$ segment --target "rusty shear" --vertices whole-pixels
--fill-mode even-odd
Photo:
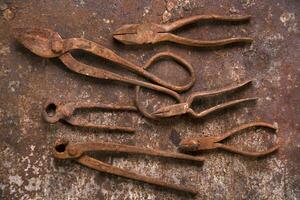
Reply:
[[[200,112],[195,112],[191,107],[191,106],[194,101],[194,100],[198,100],[202,98],[206,98],[227,93],[232,92],[241,88],[251,83],[251,80],[248,80],[233,86],[229,86],[221,89],[213,90],[205,92],[199,92],[193,93],[189,96],[185,102],[183,102],[164,107],[161,108],[154,112],[150,114],[143,108],[142,107],[139,102],[139,96],[138,96],[140,88],[138,87],[137,86],[136,93],[136,105],[140,111],[141,112],[146,116],[150,118],[164,118],[177,116],[189,113],[192,117],[196,118],[200,118],[204,117],[209,114],[226,108],[240,104],[244,102],[253,101],[257,99],[258,98],[246,98],[234,100],[214,106],[210,108],[204,110]]]
[[[156,156],[194,161],[201,162],[205,160],[205,157],[195,156],[191,156],[179,153],[175,153],[147,148],[144,148],[120,144],[99,142],[99,143],[92,142],[78,143],[69,143],[68,141],[61,139],[57,140],[53,149],[54,157],[61,159],[72,159],[83,165],[99,171],[140,181],[168,188],[186,192],[196,195],[198,191],[192,188],[181,185],[165,182],[157,178],[153,178],[149,177],[123,169],[119,168],[103,162],[85,154],[91,152],[97,152],[120,153],[129,153]]]
[[[103,109],[107,110],[130,111],[137,111],[137,108],[134,106],[124,106],[108,104],[91,103],[87,103],[73,102],[63,103],[57,100],[48,100],[45,105],[42,113],[43,117],[47,122],[51,123],[55,123],[59,121],[65,121],[65,122],[74,126],[90,128],[95,129],[101,129],[113,131],[121,131],[130,133],[134,133],[136,129],[129,127],[120,126],[104,125],[98,125],[91,123],[82,123],[77,119],[73,116],[76,109]]]
[[[245,124],[233,129],[226,132],[219,136],[196,137],[190,138],[186,138],[181,141],[179,145],[179,150],[185,152],[208,150],[220,148],[231,152],[236,153],[247,156],[257,157],[261,157],[271,153],[275,151],[280,147],[279,143],[276,144],[272,147],[264,151],[257,152],[253,152],[241,150],[233,146],[220,143],[222,141],[229,137],[242,131],[243,130],[255,127],[263,127],[271,129],[277,132],[277,127],[271,124],[263,122],[254,122],[246,124]]]
[[[125,44],[132,45],[153,44],[165,41],[176,43],[189,46],[202,47],[213,47],[227,45],[227,44],[243,42],[247,43],[251,43],[252,39],[248,37],[238,37],[211,41],[190,39],[178,36],[171,33],[170,32],[174,31],[186,25],[198,22],[198,21],[213,20],[223,21],[236,22],[248,21],[250,18],[250,16],[231,16],[209,15],[197,15],[195,16],[189,17],[167,24],[146,23],[142,24],[128,24],[122,26],[113,33],[113,37],[117,40]]]

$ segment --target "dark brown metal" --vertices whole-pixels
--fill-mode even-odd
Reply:
[[[171,183],[168,183],[156,178],[153,178],[142,175],[123,169],[116,167],[93,158],[84,154],[87,152],[95,152],[126,153],[130,153],[155,156],[188,160],[200,162],[204,161],[206,159],[204,157],[196,156],[191,156],[179,153],[175,153],[146,148],[131,146],[121,144],[98,142],[100,143],[90,142],[70,144],[68,141],[60,139],[56,141],[54,148],[53,147],[54,157],[61,159],[74,159],[79,163],[88,167],[95,169],[99,171],[116,175],[156,185],[181,191],[190,193],[196,195],[198,191],[192,188],[179,185]]]
[[[143,115],[148,115],[148,117],[159,118],[163,118],[176,116],[185,114],[187,113],[191,115],[192,117],[197,118],[201,118],[209,114],[219,110],[223,109],[246,102],[255,100],[258,98],[247,98],[235,100],[220,104],[204,110],[198,113],[195,112],[191,107],[192,104],[194,100],[202,98],[207,98],[213,96],[224,94],[230,92],[232,92],[245,86],[251,83],[251,80],[247,80],[237,85],[226,87],[221,89],[208,91],[204,92],[199,92],[193,93],[187,98],[186,102],[164,107],[159,109],[151,114],[147,113],[145,109],[144,109],[140,106],[138,97],[139,89],[138,87],[136,90],[136,105],[141,112],[144,112]]]
[[[63,103],[56,100],[48,100],[44,107],[44,109],[42,113],[43,117],[47,122],[51,123],[55,123],[61,120],[66,122],[74,126],[90,128],[97,129],[101,129],[113,131],[120,131],[124,132],[133,133],[135,132],[135,129],[131,127],[118,126],[106,125],[98,125],[91,123],[83,123],[78,120],[79,119],[73,117],[73,114],[75,110],[80,109],[103,109],[108,110],[131,111],[137,111],[137,108],[134,106],[126,106],[114,105],[94,103],[82,103],[76,102],[78,103],[71,102],[67,103]]]
[[[223,46],[228,44],[244,42],[245,43],[251,43],[253,38],[245,37],[238,37],[211,41],[190,39],[182,37],[169,33],[182,27],[186,25],[200,21],[210,20],[227,21],[235,22],[248,21],[250,20],[250,16],[231,16],[209,15],[197,15],[195,16],[189,17],[175,21],[175,22],[167,24],[157,24],[153,23],[137,24],[130,24],[124,25],[118,29],[113,33],[113,37],[124,44],[131,45],[153,44],[165,41],[172,42],[180,44],[189,46],[202,47],[210,47]]]
[[[179,145],[179,150],[185,152],[198,151],[214,149],[220,148],[231,152],[236,153],[247,156],[258,157],[264,156],[271,153],[275,151],[280,147],[279,143],[276,144],[272,147],[264,151],[258,152],[252,152],[248,151],[240,150],[235,147],[228,145],[227,145],[220,143],[223,140],[243,130],[255,127],[264,127],[269,128],[277,132],[278,128],[271,124],[263,122],[253,122],[251,123],[245,124],[226,132],[219,136],[198,137],[194,138],[187,138],[182,140]]]

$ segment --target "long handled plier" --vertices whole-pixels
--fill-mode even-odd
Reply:
[[[252,43],[252,38],[246,37],[237,37],[218,40],[206,41],[208,40],[198,40],[181,37],[171,33],[171,32],[189,24],[194,23],[199,21],[210,20],[236,22],[249,21],[250,16],[231,16],[209,15],[199,15],[195,16],[184,18],[168,24],[145,23],[143,24],[128,24],[122,26],[113,33],[113,37],[117,40],[125,44],[132,45],[153,44],[166,41],[180,44],[189,46],[202,47],[213,47],[226,45],[228,44],[241,42],[248,43]]]
[[[94,169],[99,171],[140,181],[168,188],[186,192],[196,195],[198,191],[193,188],[166,182],[163,181],[157,178],[152,178],[110,165],[87,155],[88,152],[95,152],[118,153],[129,153],[146,155],[188,160],[193,161],[202,162],[206,159],[204,157],[196,156],[192,156],[184,154],[157,150],[148,148],[144,148],[120,144],[100,142],[68,143],[69,141],[62,139],[58,139],[53,148],[54,156],[59,159],[72,159],[83,165]]]

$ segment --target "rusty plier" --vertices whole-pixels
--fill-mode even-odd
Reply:
[[[253,123],[244,124],[238,127],[228,131],[224,133],[219,136],[195,137],[191,138],[186,138],[181,141],[179,145],[179,150],[185,152],[199,151],[206,150],[216,149],[218,148],[226,150],[232,152],[247,156],[258,157],[264,156],[273,152],[277,150],[280,146],[280,144],[278,143],[274,145],[270,148],[266,150],[258,152],[253,152],[241,150],[233,146],[224,144],[220,142],[233,135],[236,134],[242,131],[243,130],[255,127],[263,127],[271,129],[277,132],[277,127],[271,124],[264,122],[251,122]]]
[[[70,143],[66,140],[62,139],[57,140],[53,149],[54,156],[59,159],[73,159],[79,163],[83,165],[94,169],[99,171],[140,181],[168,188],[186,192],[194,194],[197,194],[197,190],[192,188],[181,185],[165,182],[157,178],[153,178],[149,177],[123,169],[119,168],[103,162],[94,158],[90,156],[86,155],[86,153],[91,152],[121,153],[131,153],[145,155],[155,156],[180,159],[201,162],[205,160],[205,157],[195,156],[191,156],[179,153],[175,153],[147,148],[144,148],[126,145],[112,143],[98,142]]]
[[[250,16],[231,16],[209,15],[198,15],[189,17],[167,24],[146,23],[142,24],[128,24],[122,26],[113,33],[113,37],[117,40],[125,44],[132,45],[153,44],[165,41],[176,43],[189,46],[202,47],[213,47],[226,45],[228,44],[242,42],[251,43],[252,39],[248,37],[239,37],[217,40],[208,41],[204,40],[198,40],[181,37],[171,33],[170,32],[174,31],[186,25],[200,21],[211,20],[226,21],[233,22],[237,22],[248,21],[250,18]]]

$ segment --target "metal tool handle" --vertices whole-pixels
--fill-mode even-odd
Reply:
[[[188,97],[187,102],[190,107],[193,102],[193,101],[202,98],[204,98],[212,96],[220,95],[226,93],[232,92],[237,90],[245,86],[246,86],[252,82],[252,80],[247,80],[239,84],[233,86],[229,86],[221,89],[212,90],[205,92],[197,92],[192,94]],[[205,116],[213,112],[239,104],[245,102],[249,101],[253,101],[257,99],[258,98],[243,98],[245,99],[240,99],[231,101],[212,107],[201,112],[196,112],[192,109],[190,108],[187,112],[191,114],[192,116],[196,118],[200,118]]]
[[[204,98],[219,95],[226,93],[233,92],[239,89],[240,89],[245,86],[249,85],[252,81],[253,80],[246,80],[236,85],[224,87],[220,89],[216,89],[202,92],[197,92],[193,93],[188,97],[186,102],[190,105],[194,102],[192,101],[202,98]]]
[[[201,47],[215,47],[222,46],[235,43],[250,43],[254,40],[252,38],[246,37],[237,37],[224,39],[216,40],[201,40],[191,39],[175,35],[171,33],[160,33],[155,39],[153,43],[157,43],[161,42],[166,41],[172,42],[188,46]]]
[[[133,79],[126,77],[110,72],[94,67],[85,64],[80,62],[73,58],[73,57],[70,53],[66,53],[60,56],[61,61],[68,67],[68,68],[77,73],[96,78],[103,79],[111,80],[115,80],[133,85],[137,85],[151,89],[160,92],[167,94],[179,101],[181,101],[181,98],[179,94],[167,88],[161,86],[146,82]]]
[[[182,58],[173,54],[169,53],[161,53],[154,56],[147,64],[151,64],[159,58],[169,57],[176,61],[183,66],[184,69],[188,70],[192,77],[192,79],[187,85],[179,86],[174,85],[167,82],[161,79],[155,75],[147,71],[141,67],[133,63],[126,60],[115,53],[111,50],[101,45],[91,41],[81,38],[72,38],[64,40],[65,45],[67,50],[76,49],[80,49],[86,51],[103,58],[119,64],[123,66],[127,69],[140,75],[154,82],[167,88],[175,91],[180,92],[184,91],[188,89],[193,85],[195,77],[194,71],[191,65]]]
[[[210,108],[206,109],[205,110],[200,112],[196,112],[192,109],[191,108],[187,110],[187,113],[191,114],[192,117],[197,118],[201,118],[209,114],[226,108],[240,104],[246,102],[250,101],[254,101],[258,99],[256,98],[243,98],[245,99],[241,99],[230,101],[225,103],[219,104]]]
[[[170,52],[163,52],[158,54],[157,54],[150,59],[143,67],[145,69],[147,69],[152,66],[152,63],[156,62],[159,58],[164,57],[173,59],[178,62],[182,64],[182,66],[184,66],[190,74],[191,75],[191,79],[190,83],[185,86],[186,88],[187,89],[191,87],[194,84],[195,80],[195,73],[193,67],[183,59],[174,54]],[[156,115],[151,114],[140,104],[139,95],[140,91],[140,87],[138,86],[136,86],[135,93],[135,104],[138,109],[142,115],[148,118],[152,119],[156,119],[158,118],[154,116]]]
[[[151,184],[176,190],[190,193],[194,195],[198,194],[197,190],[192,188],[174,184],[162,181],[161,179],[144,176],[137,173],[131,172],[130,171],[118,168],[95,159],[88,156],[84,155],[75,160],[81,164],[84,165],[96,170],[107,173],[120,176],[139,181],[145,182]]]
[[[216,147],[219,148],[232,152],[237,153],[243,155],[249,156],[258,157],[264,156],[273,152],[277,150],[280,146],[280,144],[277,144],[270,148],[266,150],[258,152],[254,152],[237,149],[237,148],[233,146],[227,145],[220,143],[215,143]],[[271,124],[263,122],[253,122],[251,123],[245,124],[238,127],[227,132],[220,136],[218,136],[218,141],[221,141],[232,135],[239,133],[243,130],[254,127],[264,127],[269,128],[273,130],[277,131],[277,127]]]
[[[278,144],[264,151],[258,152],[253,152],[242,150],[240,150],[235,147],[227,145],[222,144],[218,144],[218,148],[219,148],[235,153],[247,156],[258,157],[262,157],[271,153],[279,149],[280,145]]]
[[[197,15],[195,16],[187,17],[168,24],[162,25],[166,31],[170,32],[189,24],[199,22],[197,21],[211,20],[235,22],[247,21],[252,17],[248,15],[244,16],[231,16],[213,15]]]
[[[197,161],[204,161],[205,159],[204,157],[196,156],[192,156],[180,153],[176,153],[158,150],[154,149],[138,147],[134,146],[120,144],[112,143],[107,143],[103,142],[99,143],[93,142],[84,142],[86,143],[70,144],[66,145],[66,150],[71,149],[77,152],[75,157],[79,157],[81,155],[86,152],[109,152],[130,153],[147,155],[179,159]]]
[[[181,57],[171,52],[162,52],[156,54],[147,61],[142,67],[145,70],[152,66],[153,64],[157,62],[161,59],[171,59],[181,65],[183,69],[185,69],[190,75],[191,76],[189,82],[184,85],[180,86],[176,86],[168,83],[165,83],[169,85],[170,86],[166,88],[168,88],[178,92],[182,92],[187,90],[191,88],[195,82],[196,78],[196,75],[194,69],[191,64]]]

